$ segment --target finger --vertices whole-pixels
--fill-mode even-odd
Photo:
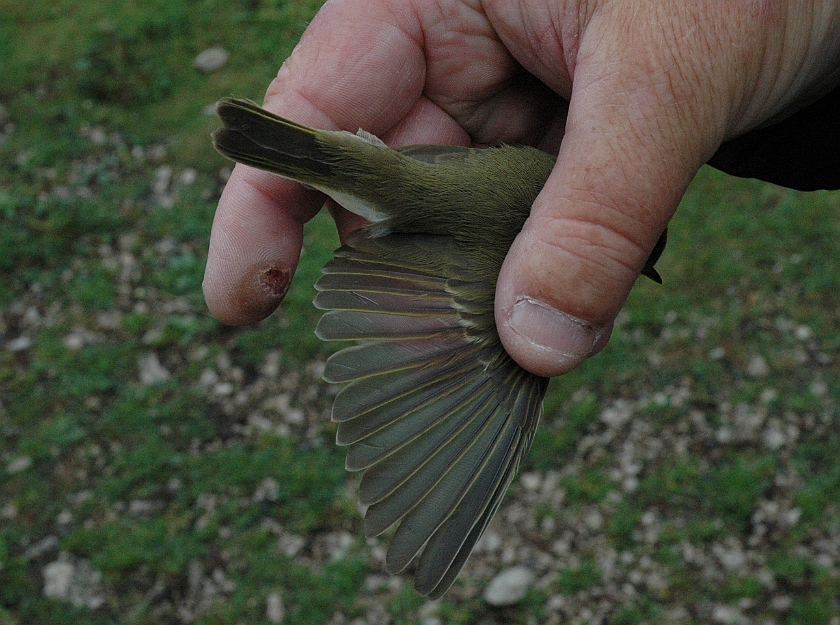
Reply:
[[[213,223],[203,285],[205,300],[211,313],[220,320],[231,325],[243,325],[256,322],[271,314],[286,294],[299,258],[302,242],[302,223],[317,210],[323,200],[315,193],[305,191],[302,186],[245,166],[237,164],[222,195]],[[278,200],[296,204],[298,210],[278,210]]]
[[[712,151],[722,132],[723,122],[704,115],[703,108],[689,104],[663,75],[636,61],[622,63],[622,72],[608,70],[618,64],[614,57],[604,58],[602,49],[588,57],[585,46],[581,46],[566,130],[555,169],[533,207],[531,215],[512,247],[500,273],[496,298],[496,319],[503,344],[514,359],[531,372],[547,376],[564,374],[604,347],[616,317],[645,262],[693,176]]]

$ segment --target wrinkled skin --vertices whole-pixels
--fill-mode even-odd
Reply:
[[[307,125],[329,129],[366,129],[394,145],[419,143],[494,144],[502,142],[534,145],[558,154],[558,162],[503,266],[496,293],[496,321],[505,348],[524,368],[543,376],[565,373],[604,347],[615,319],[643,265],[697,170],[726,139],[790,115],[840,82],[840,3],[832,1],[712,0],[578,0],[331,0],[323,7],[269,87],[264,104],[267,109]],[[271,313],[284,297],[301,252],[302,226],[323,204],[323,196],[283,179],[238,164],[219,203],[211,239],[203,292],[213,315],[234,326],[256,322]],[[341,236],[360,226],[360,219],[338,208],[332,210]]]

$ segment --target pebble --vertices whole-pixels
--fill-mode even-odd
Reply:
[[[43,594],[47,597],[67,601],[77,607],[84,607],[94,610],[102,606],[105,602],[101,587],[101,574],[93,569],[85,560],[74,561],[66,554],[61,554],[58,559],[48,564],[43,570],[44,584]]]
[[[137,362],[140,372],[140,379],[142,383],[147,386],[151,386],[168,380],[171,376],[170,372],[161,364],[156,354],[152,352],[148,352],[138,357]]]
[[[204,50],[197,55],[194,61],[194,66],[201,71],[205,73],[209,73],[217,71],[226,65],[230,54],[223,48],[218,46],[215,46]]]
[[[266,619],[273,624],[278,624],[282,622],[285,616],[285,610],[281,594],[274,590],[273,592],[269,593],[266,599]]]
[[[714,545],[713,550],[721,563],[725,568],[731,571],[737,571],[743,569],[747,562],[746,554],[735,544],[728,543],[724,545],[718,544]]]
[[[633,403],[626,400],[619,399],[614,402],[602,412],[600,417],[602,422],[612,427],[619,428],[629,421],[633,415]]]
[[[750,360],[747,369],[747,373],[750,377],[757,378],[765,378],[770,372],[770,368],[765,359],[759,355],[755,355]]]
[[[256,502],[263,502],[268,501],[270,502],[277,501],[279,494],[279,485],[275,479],[270,477],[263,479],[257,487],[252,498]]]
[[[783,432],[779,429],[774,427],[770,427],[763,433],[763,443],[769,450],[774,451],[782,447],[786,443],[786,438]]]
[[[520,601],[534,580],[534,573],[526,567],[521,565],[508,568],[496,575],[490,582],[485,590],[483,597],[488,604],[495,607],[513,606]]]
[[[716,605],[713,610],[712,617],[714,622],[726,625],[735,625],[744,622],[743,616],[737,608],[724,605]]]
[[[32,339],[27,336],[23,335],[13,339],[9,340],[6,345],[6,349],[11,352],[19,352],[27,350],[31,347],[32,343]]]
[[[490,553],[498,551],[502,547],[503,543],[502,537],[499,533],[492,530],[487,530],[482,536],[477,543],[474,549],[474,553]]]
[[[27,470],[32,464],[32,460],[30,456],[19,456],[7,464],[6,471],[9,474],[15,474]]]
[[[334,561],[345,558],[348,554],[354,542],[352,534],[345,531],[328,534],[326,538],[326,546],[330,559]]]
[[[583,520],[586,526],[593,532],[600,530],[603,525],[603,516],[597,508],[591,508],[585,515]]]

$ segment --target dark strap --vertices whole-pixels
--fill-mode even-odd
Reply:
[[[798,190],[809,191],[820,189],[840,189],[840,85],[826,96],[779,123],[753,131],[724,143],[710,160],[708,164],[729,174],[741,177],[755,178]]]

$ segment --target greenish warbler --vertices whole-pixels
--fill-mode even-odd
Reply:
[[[333,383],[347,383],[335,398],[331,419],[337,423],[337,444],[349,446],[346,469],[362,472],[359,500],[366,505],[365,532],[375,537],[398,522],[387,553],[387,568],[392,574],[404,570],[419,553],[414,582],[419,593],[437,598],[451,586],[498,507],[534,437],[548,380],[525,371],[504,351],[496,330],[493,309],[496,280],[507,252],[556,162],[553,157],[534,148],[507,146],[479,149],[448,145],[425,145],[390,148],[370,133],[315,130],[281,118],[246,100],[222,99],[216,107],[224,126],[212,135],[216,149],[230,159],[299,181],[328,195],[345,208],[364,217],[370,224],[339,248],[316,284],[315,307],[326,310],[315,332],[323,340],[358,340],[362,343],[339,351],[327,360],[324,378]],[[641,273],[659,282],[654,265],[666,242],[664,233]]]

